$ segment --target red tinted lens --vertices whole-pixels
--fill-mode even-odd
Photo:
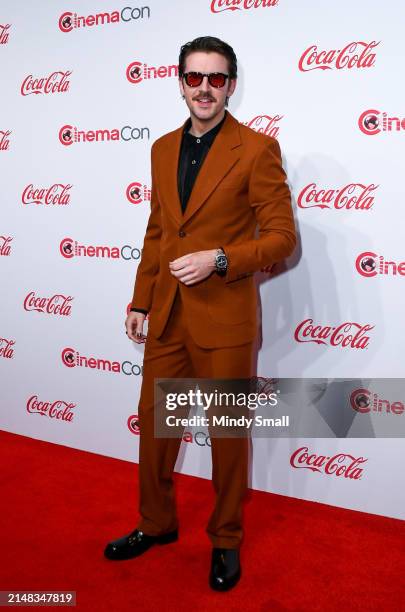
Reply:
[[[196,72],[190,72],[185,75],[185,80],[187,85],[191,87],[196,87],[200,85],[202,81],[203,78],[201,74]]]
[[[221,73],[211,73],[209,77],[209,82],[211,86],[218,88],[223,87],[226,81],[226,75],[225,75]]]

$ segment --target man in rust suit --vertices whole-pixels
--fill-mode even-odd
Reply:
[[[290,194],[282,164],[279,144],[274,138],[260,134],[239,123],[226,108],[236,86],[237,68],[236,56],[230,46],[215,37],[202,37],[182,46],[179,59],[179,87],[191,115],[182,126],[158,139],[151,149],[152,185],[151,210],[136,278],[131,311],[126,321],[127,335],[135,342],[144,342],[143,327],[145,316],[149,312],[149,323],[145,346],[143,379],[139,405],[140,447],[139,453],[140,519],[136,529],[129,534],[108,544],[104,554],[110,559],[128,559],[139,555],[155,544],[177,541],[178,525],[172,477],[181,438],[156,438],[154,430],[154,378],[250,378],[253,374],[253,346],[257,331],[255,272],[290,255],[297,243]],[[217,500],[206,530],[213,546],[208,584],[215,590],[227,590],[236,584],[240,576],[239,550],[242,538],[242,500],[248,485],[248,437],[211,437],[212,478]]]

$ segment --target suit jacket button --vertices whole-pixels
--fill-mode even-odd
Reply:
[[[179,234],[178,232],[179,237],[184,237],[186,236],[186,232],[183,230],[179,230]]]

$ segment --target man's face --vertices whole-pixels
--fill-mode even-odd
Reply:
[[[236,86],[236,79],[227,79],[225,85],[221,88],[212,87],[209,83],[207,77],[205,77],[199,87],[190,87],[186,84],[184,79],[180,79],[179,83],[181,94],[185,96],[185,100],[191,114],[201,121],[209,121],[222,113],[225,107],[225,99],[233,94]],[[228,62],[226,58],[220,54],[215,52],[207,52],[197,51],[189,54],[186,59],[184,72],[200,72],[205,73],[220,72],[225,74],[229,74]]]

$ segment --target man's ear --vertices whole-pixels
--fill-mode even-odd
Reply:
[[[183,83],[181,78],[179,78],[179,87],[181,96],[184,96],[185,92],[184,93],[184,88]]]
[[[236,88],[237,83],[237,79],[236,78],[234,79],[230,79],[230,82],[228,91],[227,96],[229,97],[232,95]]]

